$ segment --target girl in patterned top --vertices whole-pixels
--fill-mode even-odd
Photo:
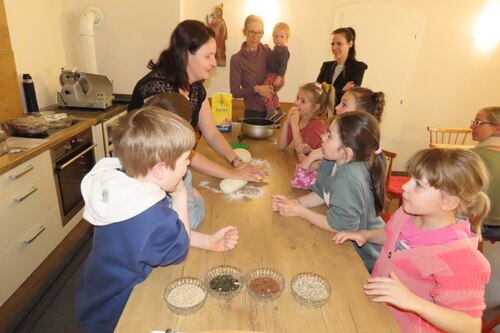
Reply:
[[[358,246],[363,247],[368,243],[384,245],[377,260],[371,277],[364,286],[366,294],[375,302],[387,303],[392,314],[403,332],[480,332],[481,319],[484,308],[484,289],[491,272],[489,263],[477,249],[482,221],[489,211],[489,199],[483,191],[488,185],[487,173],[484,165],[478,156],[470,151],[459,149],[433,149],[418,151],[408,162],[408,171],[411,177],[403,187],[403,204],[383,229],[338,233],[333,239],[337,245],[349,239],[355,241]]]

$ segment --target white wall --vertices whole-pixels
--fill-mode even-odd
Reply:
[[[98,5],[106,15],[105,24],[96,31],[97,64],[99,72],[107,75],[114,80],[115,92],[130,93],[137,80],[145,74],[148,59],[157,57],[160,51],[167,46],[170,33],[179,20],[189,18],[202,20],[219,1],[193,0],[148,0],[128,2],[113,0],[5,0],[7,15],[18,73],[29,72],[33,74],[40,106],[53,104],[59,87],[58,78],[60,67],[68,65],[82,66],[78,33],[78,16],[87,5]],[[417,13],[424,18],[412,75],[408,78],[409,86],[407,98],[399,115],[398,137],[382,143],[398,153],[395,169],[401,170],[405,161],[415,151],[427,146],[426,126],[466,127],[477,110],[483,106],[500,104],[498,89],[500,82],[500,46],[486,52],[478,51],[473,44],[474,25],[482,9],[484,0],[445,0],[437,2],[430,0],[373,0],[368,2],[397,5]],[[291,55],[285,86],[280,92],[281,101],[294,101],[298,85],[315,80],[322,62],[332,58],[329,45],[330,32],[335,26],[336,9],[351,4],[362,4],[368,1],[346,0],[313,0],[309,1],[265,0],[266,5],[278,3],[281,11],[276,18],[290,23],[292,34],[289,44]],[[224,17],[229,31],[229,38],[226,45],[228,58],[239,49],[243,39],[241,31],[250,4],[260,0],[226,0]],[[206,85],[209,93],[229,90],[228,82],[229,68],[218,67],[213,77]],[[358,58],[368,63],[374,52],[384,52],[384,43],[398,43],[381,34],[379,49],[360,52]],[[382,124],[382,132],[395,131],[390,120]],[[271,44],[270,34],[273,24],[267,24],[264,41]],[[384,117],[391,117],[391,110],[387,109]],[[369,69],[366,73],[367,82],[371,82]]]
[[[180,1],[146,0],[125,2],[117,0],[5,0],[5,4],[11,40],[16,62],[18,77],[23,73],[31,73],[35,84],[39,106],[42,107],[56,103],[56,93],[60,90],[59,77],[61,68],[66,66],[83,68],[84,64],[79,33],[79,20],[81,12],[90,5],[99,7],[105,14],[104,24],[95,29],[95,40],[98,72],[109,76],[113,80],[115,93],[130,93],[138,79],[148,72],[146,66],[149,59],[158,57],[159,53],[168,46],[170,34],[180,20]]]

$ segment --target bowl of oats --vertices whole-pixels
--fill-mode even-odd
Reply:
[[[207,289],[203,282],[193,277],[183,277],[175,280],[166,287],[164,295],[165,300],[169,309],[176,314],[181,315],[189,315],[194,313],[200,309],[206,301],[207,293]]]
[[[297,303],[307,308],[313,309],[321,307],[322,305],[326,303],[331,295],[331,288],[327,280],[319,275],[312,273],[301,273],[292,278],[290,284],[290,288],[293,296]]]

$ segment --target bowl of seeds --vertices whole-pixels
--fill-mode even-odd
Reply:
[[[178,279],[177,279],[170,283],[165,290],[164,297],[169,308],[173,312],[179,315],[189,315],[194,313],[202,307],[207,297],[207,289],[203,282],[193,277],[183,277]]]
[[[331,294],[331,288],[327,280],[317,274],[311,273],[300,273],[293,278],[290,283],[290,287],[294,298],[299,304],[307,308],[314,309],[321,306],[327,302]]]
[[[205,275],[205,284],[207,287],[209,293],[215,298],[228,301],[238,295],[243,288],[244,284],[244,276],[242,272],[235,267],[228,265],[220,265],[222,266],[217,266],[207,271]]]
[[[267,303],[276,300],[281,294],[284,288],[285,284],[285,280],[283,276],[279,273],[270,269],[262,268],[250,271],[245,277],[245,281],[247,289],[252,298],[258,301]]]

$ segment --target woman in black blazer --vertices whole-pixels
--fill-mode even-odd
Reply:
[[[361,85],[365,70],[369,67],[363,62],[355,60],[356,53],[355,48],[355,40],[356,34],[354,29],[350,27],[336,29],[332,33],[331,49],[335,59],[334,61],[328,61],[323,63],[316,81],[319,83],[326,82],[335,86],[336,98],[335,105],[339,104],[343,93],[352,87]]]

